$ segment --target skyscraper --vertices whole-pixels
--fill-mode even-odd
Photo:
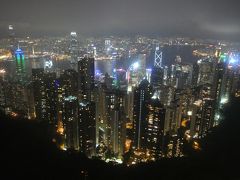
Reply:
[[[76,96],[77,98],[78,92],[78,75],[76,71],[72,69],[67,69],[69,70],[65,70],[64,73],[60,76],[60,80],[62,87],[62,91],[63,97],[74,96]]]
[[[149,103],[147,109],[148,107],[148,113],[146,119],[148,124],[147,127],[147,149],[154,158],[159,158],[162,156],[164,132],[165,112],[165,110],[159,99],[154,99],[152,98]]]
[[[73,96],[69,96],[64,98],[63,111],[62,116],[63,114],[63,123],[65,138],[65,147],[66,149],[79,150],[79,145],[78,126],[78,102],[77,97]]]
[[[93,99],[94,81],[95,70],[94,65],[94,58],[84,57],[78,61],[78,87],[81,101],[83,99],[89,100],[87,101],[92,101]]]
[[[72,69],[76,70],[77,72],[77,64],[79,53],[78,45],[77,34],[76,32],[71,32],[70,35],[70,46],[69,48],[71,59],[70,61]]]
[[[25,57],[23,51],[19,48],[15,51],[15,55],[16,69],[16,79],[17,83],[24,85],[26,82],[26,66]]]
[[[46,119],[46,114],[47,110],[46,103],[47,99],[46,98],[45,86],[44,77],[44,69],[33,69],[32,72],[33,90],[34,97],[35,111],[35,115],[37,119],[41,121],[45,119]]]
[[[55,86],[56,77],[56,73],[44,73],[44,68],[39,68],[41,69],[34,69],[32,70],[33,84],[33,92],[35,107],[35,113],[37,120],[42,121],[46,121],[53,126],[57,126],[57,114],[58,96],[57,91],[58,93],[58,87]]]
[[[79,141],[79,143],[80,151],[84,153],[89,157],[95,155],[96,139],[96,129],[95,110],[95,103],[87,101],[88,100],[81,100],[79,104],[78,121]]]
[[[149,83],[145,78],[140,84],[134,91],[134,99],[133,118],[134,140],[134,147],[138,149],[145,149],[147,146],[147,127],[148,123],[146,119],[147,119],[148,109],[148,104],[152,96],[152,88]]]

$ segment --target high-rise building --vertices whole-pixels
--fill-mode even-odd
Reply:
[[[73,96],[69,96],[64,98],[63,107],[63,114],[62,112],[63,120],[63,125],[65,136],[65,147],[66,149],[79,150],[79,144],[78,125],[78,102],[77,97]]]
[[[148,125],[147,126],[147,149],[151,155],[155,158],[158,158],[162,157],[164,132],[165,111],[165,110],[159,99],[154,99],[152,98],[149,103],[147,109],[148,107],[148,113],[146,119]]]
[[[17,44],[16,41],[15,36],[15,32],[13,26],[14,25],[9,25],[8,28],[9,37],[10,41],[10,50],[12,54],[14,54],[14,50],[15,50]]]
[[[152,93],[152,88],[149,83],[145,78],[140,84],[134,91],[134,100],[133,115],[133,119],[134,139],[134,147],[138,149],[145,149],[147,146],[147,126],[148,124],[146,118],[147,118],[148,110],[148,104],[153,94]]]
[[[58,97],[58,88],[56,85],[56,73],[45,73],[44,77],[44,81],[46,97],[46,104],[47,110],[46,115],[47,120],[51,125],[56,127],[58,122],[57,121],[57,115]]]
[[[15,58],[16,66],[16,79],[17,83],[22,84],[22,85],[26,84],[26,77],[27,79],[26,70],[26,66],[25,57],[23,52],[19,47],[15,52],[15,56],[16,60]]]
[[[79,145],[80,151],[84,153],[89,157],[95,155],[96,139],[96,129],[95,110],[95,103],[87,101],[88,100],[81,100],[79,104],[78,121],[79,141]]]
[[[154,67],[161,68],[162,68],[162,56],[163,54],[159,46],[159,44],[157,44],[155,48],[154,64]]]
[[[77,63],[79,55],[78,42],[77,37],[77,33],[75,32],[71,32],[70,35],[70,47],[69,47],[71,59],[70,61],[72,69],[76,70],[77,72]]]
[[[37,119],[41,121],[45,119],[46,119],[47,105],[46,100],[47,102],[45,88],[44,73],[44,69],[33,69],[32,72],[33,90],[34,97],[35,111],[35,115]]]
[[[38,121],[46,121],[53,126],[57,126],[57,116],[58,96],[58,87],[56,87],[56,74],[54,73],[44,73],[44,68],[39,68],[41,69],[34,69],[32,70],[32,74],[33,80],[32,78],[33,84],[33,93],[35,108],[35,115]]]
[[[60,81],[62,85],[62,91],[63,97],[74,96],[76,96],[77,98],[78,92],[78,75],[76,71],[71,69],[67,69],[69,70],[65,70],[63,74],[60,77]]]
[[[92,101],[93,99],[94,81],[95,70],[94,65],[94,58],[84,57],[78,61],[78,87],[80,95],[80,100],[85,99],[89,101]]]

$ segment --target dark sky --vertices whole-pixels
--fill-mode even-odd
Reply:
[[[61,33],[66,34],[73,30],[79,33],[91,35],[103,35],[118,34],[122,35],[135,34],[164,35],[179,35],[201,37],[206,37],[234,39],[240,40],[240,0],[1,0],[0,5],[0,36],[5,33],[8,24],[13,24],[18,33],[22,32],[36,34],[44,33],[55,34]]]

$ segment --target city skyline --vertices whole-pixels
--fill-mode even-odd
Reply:
[[[239,138],[240,72],[240,20],[239,2],[235,0],[212,1],[174,0],[105,0],[101,1],[93,0],[69,0],[22,0],[20,4],[17,0],[2,0],[0,8],[0,136],[2,141],[0,151],[0,159],[3,160],[4,168],[12,170],[13,176],[21,174],[30,175],[43,179],[100,179],[138,179],[143,176],[152,179],[225,179],[225,177],[239,177],[238,171],[234,172],[235,164],[239,162],[238,151]]]

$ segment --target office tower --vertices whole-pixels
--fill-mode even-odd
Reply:
[[[17,83],[18,83],[22,85],[24,85],[26,82],[26,65],[25,58],[24,54],[22,50],[18,48],[15,52],[15,56],[16,68],[16,78],[15,76]]]
[[[84,57],[78,61],[78,85],[80,96],[80,100],[85,99],[89,101],[92,101],[93,99],[94,81],[95,70],[94,65],[94,58]]]
[[[165,110],[159,99],[154,99],[152,98],[149,103],[147,109],[148,107],[148,113],[146,119],[148,124],[147,127],[147,149],[152,156],[156,159],[162,157],[163,144],[164,132],[165,111]]]
[[[70,37],[70,46],[69,48],[71,59],[70,61],[72,69],[76,70],[77,72],[77,64],[79,53],[78,45],[77,34],[76,32],[71,32]]]
[[[153,94],[152,93],[152,88],[149,83],[145,78],[136,89],[135,87],[134,94],[134,100],[133,115],[133,119],[134,139],[134,147],[137,149],[145,149],[147,146],[147,122],[146,120],[148,112],[148,104]]]
[[[15,38],[15,32],[13,26],[14,25],[9,25],[8,28],[9,37],[10,41],[10,50],[12,54],[13,55],[17,44]]]
[[[62,115],[63,119],[63,123],[65,138],[65,147],[66,149],[75,150],[79,150],[79,144],[78,125],[78,101],[76,96],[69,96],[64,98],[63,107],[63,111]]]
[[[159,44],[157,44],[155,48],[154,64],[154,67],[158,68],[162,68],[162,54],[163,54],[159,46]]]

